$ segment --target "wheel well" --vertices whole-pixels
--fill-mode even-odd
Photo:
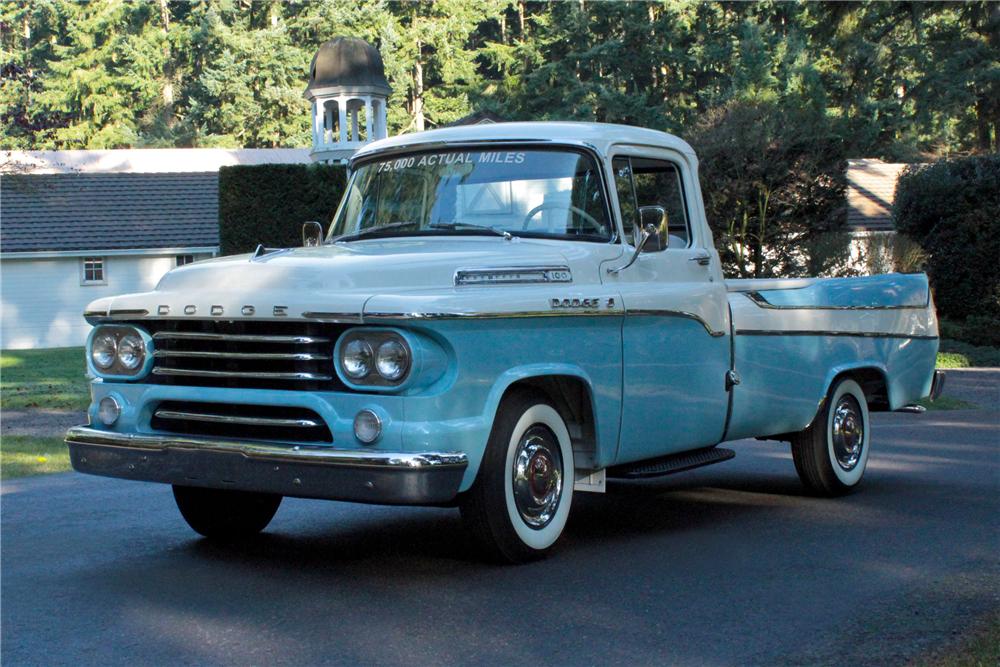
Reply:
[[[873,412],[888,411],[890,407],[888,395],[888,388],[885,376],[882,371],[876,368],[860,368],[848,370],[840,374],[834,379],[834,383],[841,378],[848,377],[856,381],[860,386],[865,395],[869,410]]]
[[[566,375],[527,377],[514,383],[507,388],[501,401],[514,390],[527,388],[540,392],[551,401],[567,426],[572,442],[576,467],[582,469],[593,469],[596,465],[596,431],[591,392],[585,381],[578,377]]]

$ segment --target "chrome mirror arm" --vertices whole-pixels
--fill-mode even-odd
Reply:
[[[615,275],[631,267],[642,253],[647,243],[654,233],[651,229],[652,225],[648,225],[641,230],[639,239],[636,245],[635,251],[627,263],[618,267],[609,267],[606,272],[611,275]]]

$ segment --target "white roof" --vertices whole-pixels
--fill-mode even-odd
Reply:
[[[437,143],[458,143],[484,141],[513,141],[546,142],[589,145],[604,153],[614,144],[627,144],[665,147],[694,157],[694,151],[685,141],[671,134],[649,129],[624,125],[596,123],[570,122],[503,122],[501,123],[458,126],[396,136],[374,142],[360,149],[353,157],[358,158],[380,150],[405,148]]]
[[[311,163],[308,148],[245,149],[195,148],[171,148],[163,149],[72,150],[56,151],[10,151],[0,155],[0,162],[15,166],[16,173],[46,174],[67,173],[176,173],[217,171],[223,166],[271,164]]]

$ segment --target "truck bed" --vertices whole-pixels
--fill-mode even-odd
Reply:
[[[928,395],[938,344],[937,324],[926,274],[888,274],[861,278],[726,280],[732,314],[734,366],[742,379],[733,396],[733,411],[726,439],[800,431],[811,422],[834,377],[849,369],[867,369],[875,388],[881,376],[885,388],[878,407],[895,410]]]

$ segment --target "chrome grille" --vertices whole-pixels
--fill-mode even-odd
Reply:
[[[189,320],[159,320],[140,323],[152,334],[154,363],[149,382],[175,385],[310,390],[343,390],[343,386],[336,376],[332,355],[335,342],[344,329],[343,325],[300,322],[272,322]]]
[[[156,430],[182,434],[257,440],[273,440],[287,442],[332,442],[332,435],[324,420],[315,412],[306,408],[178,401],[167,401],[157,404],[150,425]]]

